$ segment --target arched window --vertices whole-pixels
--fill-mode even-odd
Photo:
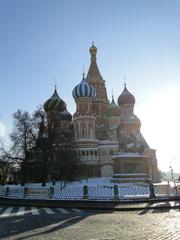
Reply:
[[[85,138],[85,129],[82,129],[82,138]]]

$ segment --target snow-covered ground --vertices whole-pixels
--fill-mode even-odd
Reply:
[[[83,179],[78,181],[66,182],[66,183],[59,181],[55,182],[54,188],[55,187],[61,187],[65,186],[70,187],[82,187],[85,185],[87,185],[89,187],[93,187],[104,186],[113,187],[115,184],[119,186],[138,186],[143,184],[141,183],[120,183],[115,183],[111,182],[112,178],[110,177],[101,177],[97,178],[93,178]],[[42,183],[26,183],[25,186],[28,187],[42,187]],[[154,184],[157,185],[168,185],[168,184],[172,187],[174,187],[174,182],[169,182],[169,183],[166,181],[163,182]],[[53,186],[52,180],[51,182],[46,182],[46,187],[50,187]],[[4,186],[14,187],[18,187],[18,189],[21,185],[19,184],[17,185],[6,185]],[[175,183],[176,185],[180,185],[180,183]]]
[[[111,182],[112,178],[110,177],[101,177],[97,178],[92,178],[84,179],[76,181],[71,181],[73,182],[67,181],[69,182],[63,182],[59,181],[55,182],[54,188],[55,187],[61,187],[65,186],[70,187],[82,187],[85,185],[87,185],[89,187],[98,187],[98,186],[102,187],[104,186],[113,187],[115,184],[119,186],[131,186],[140,185],[140,183],[115,183]],[[28,187],[42,187],[42,183],[26,183],[25,186]],[[53,182],[52,181],[46,183],[46,187],[50,187],[53,186]],[[19,184],[17,185],[7,185],[5,186],[14,187],[20,187],[21,185]]]

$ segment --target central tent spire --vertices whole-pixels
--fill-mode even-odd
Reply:
[[[91,57],[91,61],[89,69],[87,76],[87,80],[88,80],[93,77],[94,78],[95,78],[100,81],[102,81],[102,77],[98,68],[96,61],[97,48],[94,44],[94,43],[93,41],[91,48],[90,46],[89,50]]]
[[[97,49],[97,48],[94,44],[94,42],[92,42],[92,46],[89,49],[89,50],[91,57],[90,65],[86,79],[86,80],[89,84],[93,85],[96,91],[96,97],[94,100],[94,105],[97,116],[98,115],[102,114],[107,108],[107,107],[109,104],[109,102],[107,96],[107,92],[105,84],[105,81],[101,75],[96,61]]]

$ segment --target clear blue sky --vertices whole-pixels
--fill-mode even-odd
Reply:
[[[71,113],[75,111],[75,104],[71,94],[73,87],[82,79],[82,69],[84,64],[87,73],[90,58],[88,50],[93,40],[98,48],[98,64],[102,75],[106,81],[109,99],[113,88],[116,100],[123,88],[123,75],[126,75],[128,88],[136,97],[137,116],[141,119],[143,132],[147,140],[153,148],[164,148],[154,141],[158,135],[158,125],[150,131],[152,136],[147,135],[151,119],[147,117],[149,113],[153,120],[157,118],[158,111],[153,112],[153,99],[160,99],[156,96],[163,96],[162,92],[171,89],[180,90],[180,1],[174,0],[84,0],[0,0],[0,114],[0,120],[5,126],[6,137],[10,132],[12,124],[12,113],[19,109],[23,109],[31,112],[53,94],[55,82],[57,83],[59,95],[65,100]],[[168,156],[164,169],[168,170],[168,159],[177,157],[177,153],[173,151],[172,139],[180,132],[178,125],[176,130],[172,130],[175,135],[167,136],[165,128],[162,137],[170,141],[172,149]],[[179,111],[179,99],[174,103],[172,93],[168,102],[176,104],[175,112]],[[163,113],[164,115],[158,124],[165,119],[171,105]],[[172,128],[173,120],[165,125],[168,129]],[[160,153],[160,166],[163,170],[163,157]],[[171,118],[175,117],[173,112]],[[161,111],[161,105],[158,110]]]

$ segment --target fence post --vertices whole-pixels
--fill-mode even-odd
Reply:
[[[114,200],[119,200],[118,187],[117,185],[114,185]]]
[[[50,187],[49,192],[49,196],[51,199],[54,194],[54,187]]]
[[[28,192],[28,187],[24,187],[24,192],[23,197],[27,197],[26,196]]]
[[[83,199],[87,199],[88,197],[88,187],[89,186],[85,185],[83,187]]]
[[[7,196],[9,192],[9,187],[6,187],[5,196]]]
[[[153,183],[150,181],[149,184],[150,198],[156,198],[154,187]]]

